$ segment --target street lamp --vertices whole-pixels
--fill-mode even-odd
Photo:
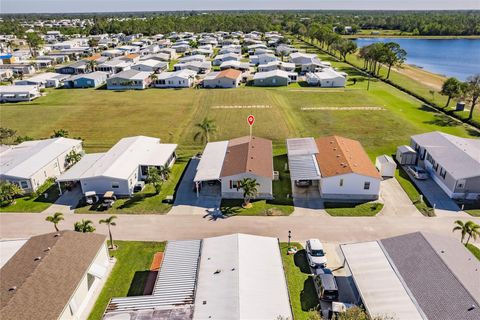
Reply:
[[[288,248],[290,248],[291,236],[291,232],[289,229],[288,234]]]

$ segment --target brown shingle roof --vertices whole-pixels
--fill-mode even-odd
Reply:
[[[241,76],[242,72],[238,70],[234,69],[225,69],[227,70],[220,71],[216,78],[220,78],[225,77],[234,80]]]
[[[327,177],[351,173],[355,173],[380,179],[380,175],[372,163],[361,145],[358,141],[338,136],[329,136],[316,139],[316,142],[319,152],[316,156],[322,177]]]
[[[0,270],[0,319],[28,320],[37,319],[57,319],[65,308],[80,281],[84,276],[102,246],[105,242],[106,236],[92,233],[85,234],[72,231],[61,231],[57,233],[50,233],[30,238],[21,248]]]
[[[258,176],[264,177],[273,178],[273,158],[272,143],[270,140],[256,137],[245,136],[240,138],[233,139],[229,141],[220,177],[225,177],[245,173],[251,173]]]

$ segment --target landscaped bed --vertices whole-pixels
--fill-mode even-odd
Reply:
[[[45,210],[57,200],[59,196],[59,191],[56,185],[53,180],[49,180],[42,186],[33,194],[20,197],[16,199],[14,204],[0,206],[0,212],[30,212],[34,213],[41,212]],[[47,194],[47,197],[44,195]]]
[[[281,243],[280,246],[285,274],[287,282],[294,319],[299,320],[317,319],[312,317],[317,311],[319,303],[311,274],[310,268],[307,262],[305,251],[300,243],[291,243],[291,246],[296,246],[298,250],[296,254],[292,255],[287,255],[288,245],[287,243]]]
[[[152,184],[147,184],[141,192],[135,193],[131,198],[121,198],[116,200],[112,208],[108,209],[107,213],[116,214],[163,214],[169,212],[173,204],[165,202],[166,197],[175,193],[177,185],[185,169],[188,162],[185,158],[179,158],[172,167],[169,179],[163,183],[160,194],[156,194],[155,189]],[[100,206],[98,202],[97,204],[90,206],[83,206],[79,207],[74,211],[77,213],[97,213]]]
[[[150,242],[128,241],[114,241],[118,248],[116,251],[110,251],[110,255],[117,259],[116,263],[100,294],[88,319],[91,320],[98,320],[102,319],[103,314],[111,298],[118,297],[134,296],[143,295],[145,285],[147,281],[150,266],[155,253],[164,251],[165,246],[165,242]]]
[[[384,208],[382,203],[371,202],[359,204],[357,203],[351,203],[329,202],[325,202],[325,208],[326,212],[332,216],[374,216]]]

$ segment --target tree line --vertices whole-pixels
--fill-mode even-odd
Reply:
[[[261,31],[267,31],[271,30],[293,32],[302,27],[309,29],[311,25],[319,24],[327,25],[340,34],[349,33],[354,33],[361,29],[392,29],[419,35],[480,35],[480,12],[476,11],[395,12],[385,11],[275,11],[268,12],[255,11],[229,11],[225,12],[177,12],[157,13],[80,14],[48,15],[35,14],[27,15],[3,15],[3,20],[0,24],[0,34],[21,34],[29,28],[22,26],[21,21],[34,21],[39,19],[88,18],[93,19],[93,24],[84,28],[77,27],[55,28],[39,28],[42,32],[53,29],[61,31],[65,34],[85,34],[122,33],[126,34],[141,33],[148,35],[160,33],[187,31],[195,32],[236,31],[250,32],[254,30]],[[347,33],[345,26],[351,27]]]

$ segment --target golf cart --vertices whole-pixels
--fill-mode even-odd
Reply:
[[[103,195],[102,204],[102,208],[107,209],[112,207],[115,202],[116,198],[117,199],[113,191],[108,191]]]
[[[84,195],[85,201],[88,205],[92,205],[97,202],[98,202],[99,198],[96,194],[96,192],[94,191],[86,191]]]

